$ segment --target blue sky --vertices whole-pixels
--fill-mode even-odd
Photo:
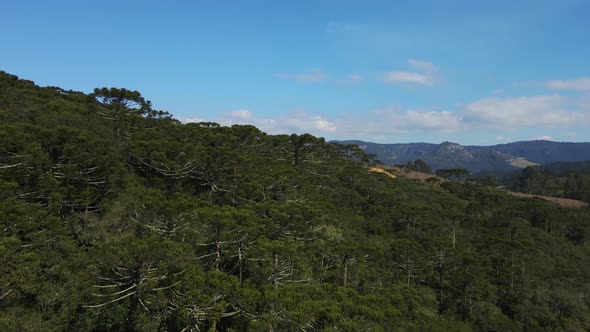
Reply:
[[[393,1],[98,1],[21,1],[3,2],[0,29],[0,69],[43,85],[50,85],[87,92],[96,87],[111,86],[138,90],[158,108],[167,110],[183,121],[215,121],[222,124],[245,123],[253,124],[270,133],[308,132],[331,139],[361,139],[382,142],[439,142],[448,140],[466,144],[494,144],[509,141],[545,138],[557,141],[590,141],[590,1],[584,1]]]

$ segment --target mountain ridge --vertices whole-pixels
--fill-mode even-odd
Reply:
[[[468,168],[473,174],[502,173],[516,171],[527,166],[541,165],[558,162],[574,162],[590,160],[590,142],[558,142],[543,140],[519,141],[487,146],[467,145],[446,141],[439,144],[419,142],[415,143],[376,143],[359,140],[334,141],[341,144],[350,144],[357,145],[368,153],[375,154],[378,160],[387,165],[403,164],[418,159],[426,161],[433,169],[454,168]]]

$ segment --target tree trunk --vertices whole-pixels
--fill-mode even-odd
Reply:
[[[409,250],[406,246],[405,256],[406,260],[405,264],[407,276],[406,277],[406,281],[407,287],[410,287],[410,281],[411,281],[413,265],[409,257]]]
[[[273,255],[273,284],[276,289],[278,286],[278,272],[279,274],[278,267],[279,262],[278,258],[278,255],[279,254],[275,253]]]
[[[295,144],[294,151],[294,155],[293,166],[297,166],[299,162],[299,149]]]
[[[442,313],[443,309],[443,290],[444,274],[443,259],[443,255],[442,251],[439,251],[438,258],[438,275],[439,299],[439,314]]]
[[[215,254],[214,269],[218,271],[219,271],[219,267],[221,258],[221,245],[219,240],[216,240],[215,245]]]
[[[243,287],[243,268],[242,257],[242,253],[241,242],[240,245],[238,248],[238,258],[239,276],[239,283],[240,287]]]
[[[343,287],[347,287],[348,281],[348,261],[349,259],[348,255],[345,255],[343,263],[344,267],[343,280]]]
[[[468,314],[467,294],[468,282],[467,278],[468,264],[464,263],[464,273],[463,277],[464,277],[462,288],[463,296],[463,320],[467,320]]]
[[[510,288],[513,289],[514,287],[514,254],[515,253],[511,252],[511,263],[510,280]]]
[[[453,248],[454,250],[457,245],[457,238],[456,231],[455,222],[453,219],[453,235],[451,241],[453,244]]]

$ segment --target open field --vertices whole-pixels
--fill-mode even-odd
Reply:
[[[400,176],[423,182],[430,178],[435,178],[439,180],[439,184],[444,182],[448,180],[441,177],[435,176],[437,175],[413,171],[409,171],[398,167],[392,166],[379,165],[375,167],[370,168],[371,171],[376,172],[388,174],[391,178],[392,177]]]
[[[373,172],[385,174],[389,177],[392,178],[396,178],[397,176],[393,174],[389,171],[384,169],[385,168],[376,167],[372,167],[368,169],[370,170],[368,171]]]
[[[540,198],[557,204],[564,207],[579,208],[588,207],[589,205],[587,202],[571,199],[552,197],[548,196],[534,195],[509,191],[505,191],[512,195],[517,197],[526,198]]]
[[[381,165],[368,169],[372,172],[382,173],[387,175],[392,178],[400,176],[415,180],[422,182],[426,182],[427,179],[432,178],[439,180],[436,184],[439,185],[447,181],[446,179],[436,176],[436,175],[413,171],[408,171],[398,167]],[[540,198],[557,204],[564,207],[575,208],[582,208],[590,206],[587,202],[571,199],[537,195],[533,195],[505,190],[507,193],[516,197],[527,198]]]

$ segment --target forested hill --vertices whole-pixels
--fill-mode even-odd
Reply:
[[[341,141],[342,144],[353,144],[361,147],[368,153],[375,154],[377,158],[387,165],[405,164],[409,161],[424,160],[434,169],[465,168],[478,175],[489,174],[514,173],[527,166],[541,165],[559,162],[576,162],[590,160],[590,143],[556,142],[540,140],[524,141],[488,146],[464,146],[456,143],[446,142],[439,144],[422,143],[390,144],[383,144],[361,141]]]
[[[586,331],[590,329],[590,214],[588,209],[566,209],[538,200],[518,200],[492,188],[449,181],[439,187],[367,171],[373,159],[354,146],[331,144],[310,135],[268,135],[251,126],[223,127],[213,123],[182,124],[154,107],[137,92],[121,89],[97,89],[92,95],[50,87],[43,88],[5,73],[0,75],[0,331],[399,331]]]
[[[528,194],[545,195],[562,198],[566,198],[580,200],[590,203],[590,160],[585,162],[565,163],[557,163],[549,164],[537,167],[528,167],[524,169],[518,174],[512,177],[507,177],[502,180],[501,184],[510,189]]]

